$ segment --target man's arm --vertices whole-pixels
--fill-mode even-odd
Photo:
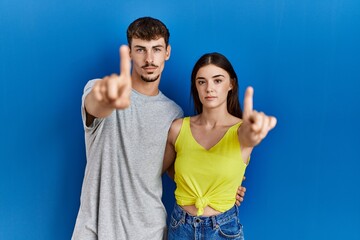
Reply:
[[[246,188],[242,186],[239,186],[237,191],[236,198],[236,205],[239,206],[240,206],[243,201],[245,196]],[[245,179],[246,179],[244,175],[243,179],[243,183]]]
[[[95,118],[104,118],[110,115],[114,109],[123,109],[127,108],[130,104],[131,84],[131,75],[130,71],[131,67],[129,48],[126,46],[121,46],[119,52],[120,50],[120,75],[114,74],[105,77],[100,80],[97,80],[89,94],[85,98],[85,109],[87,114],[86,123],[87,126],[92,125],[91,124]]]

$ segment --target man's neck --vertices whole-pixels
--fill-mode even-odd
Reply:
[[[132,83],[132,88],[138,92],[144,95],[151,96],[155,96],[159,94],[159,88],[160,77],[157,81],[153,82],[146,82],[139,78],[134,78],[133,76]]]

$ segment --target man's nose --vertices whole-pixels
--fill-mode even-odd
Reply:
[[[146,62],[149,63],[153,63],[153,55],[152,51],[148,51],[146,54]]]

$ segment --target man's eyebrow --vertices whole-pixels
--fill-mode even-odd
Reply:
[[[164,46],[162,45],[154,45],[156,46],[152,46],[152,48],[164,48]]]
[[[156,46],[151,46],[151,48],[164,48],[164,46],[162,45],[154,45]],[[134,48],[142,48],[146,49],[146,47],[144,46],[139,45],[135,45]]]

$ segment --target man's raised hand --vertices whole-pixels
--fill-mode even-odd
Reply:
[[[98,101],[100,104],[109,109],[123,109],[127,108],[130,104],[131,84],[131,62],[129,52],[129,48],[124,45],[119,48],[120,54],[120,75],[114,74],[107,76],[100,80],[96,82],[92,90],[96,101]]]

